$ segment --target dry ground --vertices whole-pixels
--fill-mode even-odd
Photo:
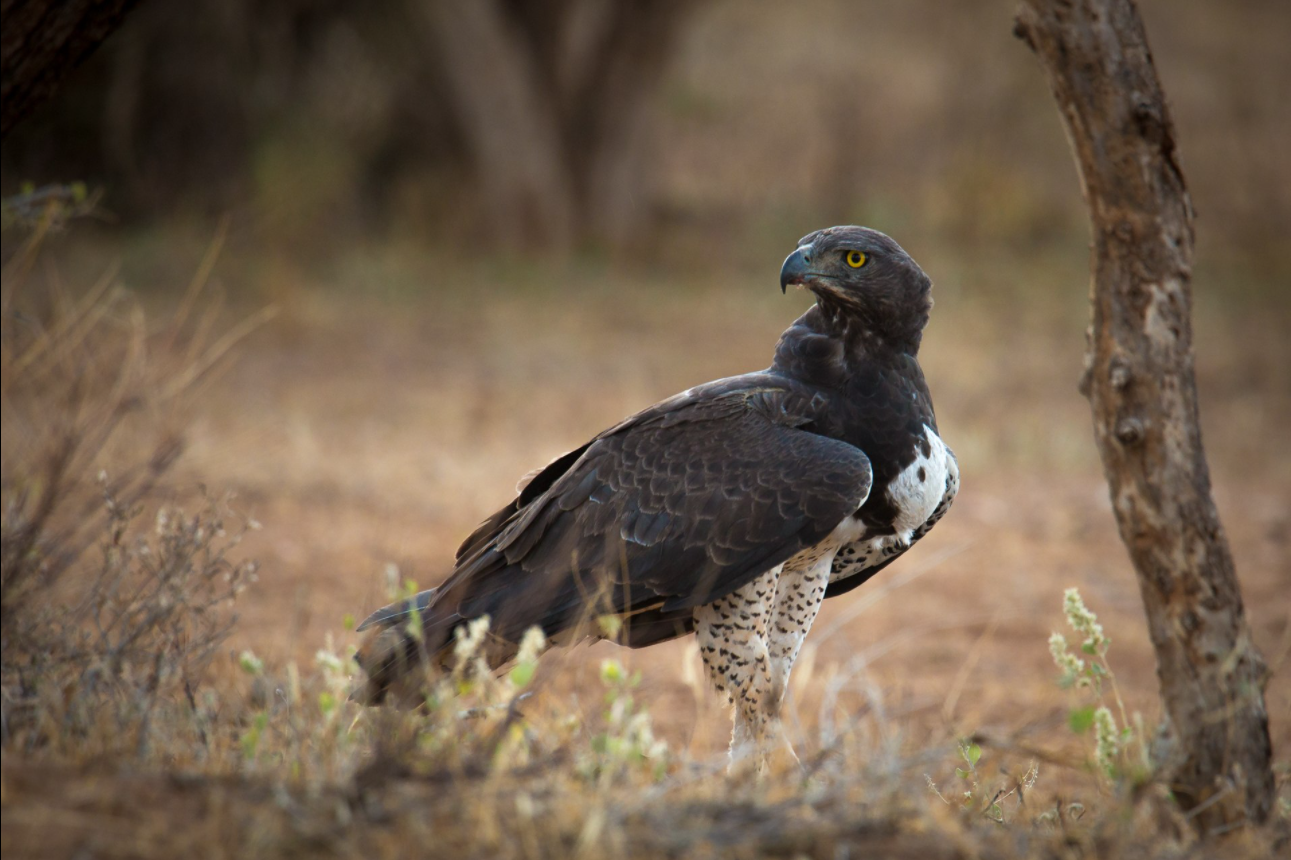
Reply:
[[[216,276],[234,294],[223,327],[272,304],[278,316],[238,346],[232,363],[198,393],[171,493],[190,507],[200,484],[264,524],[241,548],[262,562],[258,582],[239,599],[240,622],[191,700],[152,728],[157,752],[138,757],[131,741],[61,735],[35,751],[5,742],[0,787],[4,857],[542,856],[603,856],[1264,857],[1263,843],[1196,846],[1139,793],[1120,795],[1090,772],[1091,738],[1066,728],[1068,709],[1087,700],[1057,687],[1045,640],[1062,625],[1062,589],[1077,585],[1114,640],[1110,656],[1130,708],[1156,720],[1155,676],[1135,581],[1115,531],[1084,402],[1075,391],[1087,318],[1084,214],[1049,95],[1031,57],[1009,32],[1014,1],[897,3],[859,16],[853,1],[712,4],[686,38],[655,129],[663,222],[639,251],[657,267],[469,258],[488,253],[437,169],[397,184],[380,247],[364,247],[350,149],[313,128],[256,171],[253,201],[237,211]],[[583,751],[603,711],[599,661],[616,656],[642,671],[641,699],[675,754],[663,784],[638,774],[601,785],[557,757],[515,770],[445,773],[439,755],[417,750],[407,771],[378,753],[363,722],[346,748],[315,707],[318,649],[356,644],[345,624],[387,601],[387,570],[429,586],[445,574],[458,540],[510,496],[517,478],[627,414],[697,382],[766,366],[775,339],[808,300],[776,291],[775,270],[796,237],[828,220],[868,222],[893,232],[935,279],[937,304],[922,354],[944,436],[959,455],[965,485],[952,512],[919,546],[870,584],[827,605],[809,639],[788,700],[790,734],[804,762],[825,764],[807,781],[789,767],[761,786],[720,775],[729,718],[691,686],[699,665],[688,641],[632,653],[601,644],[546,654],[525,719],[560,736],[554,755]],[[1201,216],[1196,282],[1197,373],[1216,498],[1232,545],[1256,641],[1276,672],[1266,692],[1285,808],[1291,809],[1291,342],[1287,175],[1286,3],[1142,2]],[[93,284],[107,260],[121,258],[124,285],[145,291],[152,321],[171,313],[209,239],[168,208],[154,233],[127,223],[96,245],[82,225],[35,269],[29,296]],[[956,738],[980,736],[988,795],[1039,762],[1039,780],[1004,829],[941,803],[924,785],[924,772],[955,798]],[[1083,802],[1091,813],[1054,832],[1032,821],[1060,800]],[[254,757],[241,748],[262,715],[273,736]],[[238,668],[243,650],[263,657],[269,686]],[[570,716],[593,727],[567,744],[560,721]],[[479,732],[465,725],[452,739],[474,756]],[[307,695],[291,697],[294,665]],[[218,191],[230,176],[201,177]]]
[[[457,543],[477,521],[510,498],[515,479],[633,411],[695,383],[766,365],[777,334],[807,305],[803,295],[780,298],[772,277],[680,286],[628,279],[608,285],[585,273],[568,286],[539,282],[525,291],[498,291],[489,273],[465,271],[431,294],[365,301],[314,292],[289,302],[276,325],[247,344],[235,366],[205,396],[193,430],[189,479],[236,490],[240,506],[266,525],[247,548],[263,561],[261,581],[244,602],[233,649],[251,648],[266,658],[308,660],[327,632],[343,635],[343,616],[361,617],[385,601],[387,564],[424,586],[444,576]],[[1061,591],[1077,585],[1116,641],[1111,656],[1134,707],[1155,716],[1153,666],[1132,571],[1117,539],[1083,401],[1074,389],[1082,348],[1083,308],[1027,294],[975,294],[978,261],[955,261],[960,280],[944,289],[922,353],[945,437],[958,452],[965,490],[937,530],[871,585],[827,604],[812,635],[816,681],[800,688],[801,719],[829,668],[854,663],[904,712],[903,727],[916,733],[1006,731],[1060,717],[1070,700],[1057,686],[1044,640],[1062,625]],[[1199,369],[1216,494],[1234,551],[1258,644],[1281,668],[1291,625],[1291,459],[1280,430],[1291,417],[1291,359],[1276,299],[1222,310],[1205,301],[1198,325]],[[695,700],[675,667],[694,658],[684,641],[621,656],[642,668],[669,738],[686,743],[697,727]],[[1291,746],[1291,679],[1283,666],[1268,692],[1279,747]],[[726,729],[720,716],[701,722],[696,751],[711,752]],[[617,649],[603,644],[565,657],[573,674]]]
[[[236,654],[251,649],[271,665],[309,664],[330,633],[342,646],[357,641],[344,622],[385,603],[388,567],[424,586],[445,575],[456,544],[475,522],[509,499],[515,479],[630,412],[694,383],[766,365],[777,334],[807,305],[803,295],[779,296],[771,270],[747,278],[713,274],[693,281],[645,274],[610,274],[588,267],[524,274],[498,264],[482,267],[421,264],[404,273],[401,287],[341,270],[325,276],[269,266],[276,320],[243,343],[234,362],[199,397],[176,483],[181,498],[198,485],[236,492],[235,507],[264,524],[243,547],[262,562],[259,581],[239,602],[240,620],[210,683],[237,685]],[[806,761],[843,714],[867,714],[865,742],[877,750],[951,750],[954,738],[978,734],[1001,771],[1017,774],[1040,755],[1039,809],[1061,796],[1099,803],[1097,780],[1081,770],[1091,740],[1073,736],[1064,723],[1075,694],[1058,688],[1045,639],[1062,625],[1062,589],[1077,585],[1114,640],[1111,658],[1130,709],[1157,718],[1153,664],[1132,572],[1117,537],[1090,434],[1087,408],[1075,390],[1084,321],[1080,253],[1012,265],[1003,279],[998,259],[926,254],[912,247],[936,281],[939,301],[922,352],[944,436],[958,453],[965,485],[951,514],[916,549],[866,587],[827,604],[814,628],[789,701],[791,735]],[[1267,693],[1276,753],[1285,762],[1291,736],[1291,463],[1283,429],[1291,419],[1291,360],[1284,295],[1234,290],[1230,298],[1202,295],[1197,323],[1198,365],[1216,496],[1234,551],[1256,640],[1276,670]],[[199,804],[181,783],[80,776],[79,770],[32,771],[10,759],[5,784],[6,816],[6,845],[30,849],[52,823],[70,828],[46,847],[83,845],[105,820],[118,828],[161,827],[171,814],[256,823],[251,813],[231,815],[220,784],[208,784]],[[553,697],[598,699],[598,661],[616,655],[644,673],[641,691],[662,737],[700,762],[719,758],[729,729],[726,717],[690,685],[699,665],[688,640],[635,653],[602,644],[550,653],[538,681]],[[924,766],[938,784],[953,783],[954,754],[941,754]],[[915,856],[937,845],[950,856],[972,848],[925,839],[904,845]],[[107,798],[128,792],[159,799],[121,810]],[[267,788],[253,791],[256,810],[278,796]],[[138,845],[179,845],[170,833]],[[930,793],[906,802],[939,806]]]

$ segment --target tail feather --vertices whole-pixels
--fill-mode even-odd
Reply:
[[[396,602],[377,610],[367,617],[357,628],[357,632],[362,632],[373,627],[387,628],[404,620],[413,613],[414,609],[418,612],[423,613],[428,609],[439,589],[431,588],[417,594],[411,598]]]
[[[422,664],[422,653],[418,642],[402,628],[389,627],[376,632],[354,657],[366,676],[350,694],[350,699],[365,705],[379,705],[392,698],[397,702],[415,703],[416,690],[408,686],[408,680],[414,676],[413,670]]]
[[[373,630],[372,634],[355,656],[366,677],[351,694],[351,699],[367,705],[383,704],[391,695],[402,703],[417,702],[416,669],[439,657],[445,642],[427,643],[425,633],[425,614],[429,611],[438,590],[433,588],[376,610],[357,627],[358,632]],[[422,633],[419,637],[413,635],[407,622],[418,616]],[[447,641],[452,634],[440,638]]]
[[[440,589],[429,589],[410,598],[379,609],[362,622],[356,630],[371,632],[354,658],[367,677],[350,695],[351,699],[371,706],[393,700],[397,704],[414,706],[421,703],[426,669],[447,671],[452,668],[455,629],[468,621],[450,605],[436,605],[436,599],[446,596]],[[499,636],[490,631],[477,654],[493,669],[499,668],[515,656],[519,637]]]

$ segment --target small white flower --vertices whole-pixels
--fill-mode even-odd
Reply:
[[[546,646],[547,640],[540,626],[535,625],[528,628],[522,636],[517,655],[517,662],[524,664],[536,661]]]
[[[315,659],[316,663],[322,670],[331,674],[342,674],[346,671],[344,663],[340,657],[331,651],[321,649],[316,652]]]
[[[254,653],[249,650],[244,650],[239,657],[239,664],[244,671],[254,676],[259,676],[263,671],[263,662]]]
[[[1081,646],[1087,651],[1099,652],[1106,648],[1109,642],[1095,614],[1086,607],[1077,589],[1073,587],[1064,591],[1064,611],[1071,627],[1086,637]]]
[[[1117,757],[1119,750],[1119,739],[1114,718],[1108,707],[1102,706],[1097,709],[1094,714],[1094,722],[1096,745],[1096,759],[1100,767],[1109,777],[1114,775]]]
[[[1067,641],[1061,633],[1053,632],[1049,640],[1049,649],[1056,665],[1063,674],[1064,680],[1074,680],[1083,674],[1085,666],[1084,661],[1069,651]]]
[[[480,648],[488,631],[490,620],[489,615],[483,615],[468,622],[464,627],[460,626],[455,629],[454,657],[459,667],[465,667]]]

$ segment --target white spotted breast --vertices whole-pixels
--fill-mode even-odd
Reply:
[[[916,443],[914,460],[889,483],[885,491],[897,513],[893,525],[895,536],[900,542],[908,544],[915,530],[925,523],[943,499],[947,489],[947,478],[951,457],[946,446],[933,429],[925,424],[923,438]]]
[[[872,537],[863,536],[842,546],[837,554],[830,578],[831,583],[869,572],[901,554],[928,531],[945,513],[955,498],[959,487],[958,467],[954,455],[931,428],[925,426],[925,436],[917,443],[914,461],[884,489],[897,512],[893,525],[896,533]]]

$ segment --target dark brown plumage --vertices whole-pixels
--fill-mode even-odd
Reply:
[[[488,614],[495,662],[507,659],[527,627],[537,625],[549,636],[605,635],[588,621],[609,613],[626,619],[615,638],[637,648],[700,629],[711,674],[738,706],[746,698],[760,703],[745,715],[753,741],[764,736],[763,711],[773,716],[798,647],[824,596],[847,591],[895,558],[944,514],[958,486],[958,469],[937,434],[931,399],[916,357],[931,305],[929,279],[895,242],[877,231],[845,226],[807,235],[782,268],[781,286],[802,285],[816,293],[817,303],[781,336],[771,368],[698,386],[632,416],[537,472],[512,502],[483,522],[461,545],[453,571],[440,587],[377,612],[360,627],[385,631],[359,657],[369,676],[364,696],[375,702],[421,653],[439,657],[451,647],[454,627]],[[420,644],[402,628],[415,604],[425,633]],[[754,607],[756,623],[727,625],[738,606]]]

